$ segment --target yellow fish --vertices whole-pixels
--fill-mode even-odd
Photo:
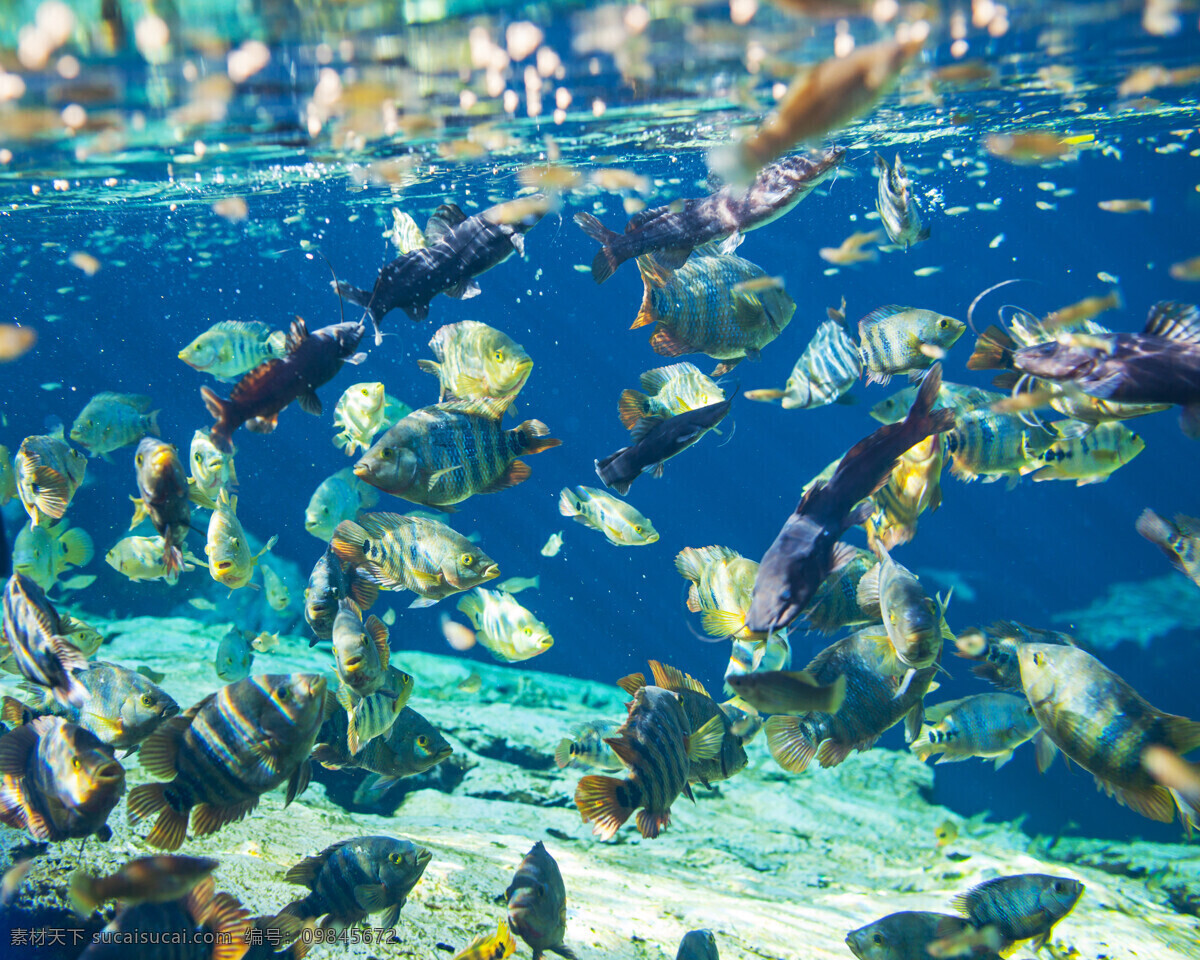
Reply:
[[[205,552],[208,558],[208,568],[213,579],[233,590],[246,586],[250,581],[257,559],[272,548],[278,539],[274,535],[257,554],[251,554],[246,534],[236,515],[237,497],[231,498],[226,490],[222,489],[209,523]]]

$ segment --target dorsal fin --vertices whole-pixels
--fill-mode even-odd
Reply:
[[[306,324],[302,317],[297,316],[291,325],[285,342],[287,351],[289,354],[294,352],[308,337],[308,332]]]
[[[632,696],[640,689],[646,685],[646,681],[644,675],[640,673],[635,673],[622,678],[616,681],[617,685],[624,691]]]
[[[457,226],[468,218],[456,204],[446,203],[440,205],[428,220],[425,233],[427,242],[431,245],[441,240]]]
[[[870,312],[860,319],[859,324],[860,333],[865,328],[895,315],[907,309],[905,306],[893,304],[878,307]]]
[[[1196,305],[1169,301],[1160,301],[1151,307],[1144,331],[1146,335],[1157,336],[1179,343],[1200,345],[1200,312]]]
[[[656,685],[675,692],[687,690],[709,697],[708,693],[704,686],[689,675],[675,668],[655,660],[650,660],[649,662]]]

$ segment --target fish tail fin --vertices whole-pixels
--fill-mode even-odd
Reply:
[[[975,350],[967,361],[967,368],[971,370],[1014,369],[1013,352],[1016,345],[1010,336],[996,325],[989,325],[979,337]]]
[[[643,808],[637,812],[636,822],[641,835],[645,838],[650,839],[657,838],[663,829],[667,828],[670,823],[670,810],[653,812]]]
[[[566,486],[560,493],[559,502],[559,510],[561,515],[569,517],[576,517],[581,515],[581,502],[572,489]]]
[[[83,566],[90,562],[94,556],[94,545],[91,537],[87,532],[79,528],[73,528],[64,532],[60,540],[62,546],[65,561],[72,566]]]
[[[619,398],[618,412],[621,423],[627,429],[632,429],[635,424],[646,415],[646,403],[648,398],[645,394],[633,389],[625,389]]]
[[[208,412],[214,419],[214,424],[210,431],[210,439],[218,449],[225,453],[232,453],[233,449],[230,436],[228,404],[218,396],[208,386],[201,386],[201,393]]]
[[[632,814],[636,806],[636,799],[629,795],[639,793],[634,785],[624,780],[600,775],[587,775],[580,780],[575,792],[575,801],[584,822],[593,822],[593,833],[603,839],[611,839]]]
[[[157,409],[150,412],[148,416],[147,427],[149,433],[155,436],[161,436],[161,430],[158,421],[158,417],[162,409]]]
[[[67,478],[49,466],[39,465],[34,468],[32,488],[36,491],[33,498],[37,510],[53,519],[60,519],[65,513],[69,498],[69,488]]]
[[[560,769],[566,768],[572,762],[571,749],[571,740],[563,737],[555,747],[554,756],[555,765]]]
[[[279,358],[285,357],[288,353],[287,346],[287,331],[277,330],[269,334],[266,341],[269,350],[272,356]]]
[[[817,751],[817,745],[806,726],[801,726],[800,717],[778,715],[768,718],[764,725],[767,737],[768,747],[773,757],[782,768],[793,773],[801,773],[809,766]]]
[[[177,577],[182,572],[183,558],[181,548],[169,543],[164,546],[163,563],[164,574],[168,577]]]
[[[76,869],[71,876],[68,891],[68,896],[73,909],[78,913],[84,916],[88,915],[100,904],[100,897],[95,888],[95,878],[81,869]]]
[[[135,824],[157,812],[159,817],[145,841],[156,848],[173,851],[179,849],[186,837],[187,825],[187,810],[179,811],[172,806],[166,795],[167,783],[151,783],[137,786],[130,791],[128,802],[128,816],[130,823]]]
[[[368,535],[365,529],[353,521],[346,520],[341,522],[335,530],[330,542],[330,548],[340,562],[347,563],[362,564],[366,559],[363,548],[368,539]]]
[[[548,436],[549,429],[542,421],[532,419],[523,422],[516,428],[526,441],[526,446],[523,452],[527,454],[536,454],[561,445],[562,441]]]
[[[592,275],[597,284],[601,284],[610,278],[622,261],[613,251],[611,245],[620,235],[604,226],[597,218],[588,213],[580,212],[575,214],[574,220],[587,235],[602,245],[592,262]]]
[[[251,923],[249,912],[235,896],[226,892],[215,892],[215,881],[209,875],[195,885],[184,898],[184,904],[197,926],[202,926],[214,936],[215,945],[211,954],[211,960],[240,960],[246,951]]]
[[[933,411],[933,406],[938,397],[942,381],[942,367],[940,362],[933,365],[924,378],[911,408],[904,422],[906,430],[912,433],[914,446],[931,435],[947,431],[953,428],[955,419],[954,411],[950,409]]]
[[[1170,539],[1173,533],[1168,523],[1149,508],[1145,508],[1136,522],[1136,530],[1142,537],[1163,548]]]
[[[1200,722],[1193,721],[1183,717],[1171,717],[1165,723],[1170,741],[1175,750],[1180,754],[1186,754],[1200,746]]]

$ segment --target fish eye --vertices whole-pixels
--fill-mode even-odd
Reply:
[[[502,350],[497,350],[492,354],[493,358],[497,363],[502,362],[504,358],[504,354]]]
[[[140,454],[137,454],[136,459],[136,465],[140,467],[144,462],[144,455]]]
[[[893,611],[889,611],[889,623],[895,624],[897,620],[896,613]]]
[[[643,534],[643,528],[639,525],[635,525],[634,528],[635,533],[639,534]]]
[[[201,464],[203,462],[203,458],[202,453],[198,452],[194,456],[194,460],[197,464]]]
[[[1042,653],[1038,652],[1033,655],[1033,660],[1035,665],[1040,667],[1044,665],[1044,661],[1045,659]]]
[[[523,629],[526,636],[532,636],[533,632],[531,627],[527,627]]]
[[[72,758],[72,765],[74,769],[79,769],[81,766],[81,759],[77,756]]]
[[[359,392],[365,397],[370,395],[370,391],[366,388],[364,388]]]
[[[882,945],[884,943],[884,939],[881,934],[877,933],[873,937],[873,942],[878,945]]]
[[[154,698],[148,694],[143,694],[141,697],[141,701],[142,705],[148,707],[153,706],[154,702]]]
[[[948,321],[946,318],[942,318],[939,322],[939,328],[945,329],[948,325]]]
[[[290,697],[290,690],[287,686],[278,689],[277,696],[280,701],[287,701]]]
[[[464,566],[468,567],[472,565],[474,561],[474,557],[468,553],[463,553],[460,558],[460,563]]]
[[[396,454],[394,448],[388,447],[384,447],[380,452],[381,457],[385,460],[393,460]]]
[[[424,748],[428,747],[429,743],[429,739],[427,735],[419,735],[417,739],[417,743],[420,747]]]

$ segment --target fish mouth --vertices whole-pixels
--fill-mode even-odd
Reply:
[[[110,762],[105,763],[96,770],[93,779],[99,783],[113,783],[124,779],[124,770],[122,766],[114,760]]]
[[[653,543],[659,541],[659,535],[656,531],[652,534],[644,537],[644,542],[649,543]]]
[[[364,657],[360,655],[355,655],[346,659],[343,664],[344,673],[353,674],[361,671],[364,666]]]
[[[357,478],[365,480],[371,476],[371,471],[368,465],[362,460],[356,462],[352,469],[354,474]]]
[[[298,693],[314,698],[322,698],[325,694],[327,683],[323,676],[312,674],[301,674],[295,678],[294,682]]]
[[[431,851],[426,848],[420,848],[420,852],[416,856],[416,861],[418,866],[425,867],[431,860],[433,855]]]
[[[438,750],[434,756],[435,765],[441,762],[447,758],[453,753],[453,749],[450,745],[446,745]]]
[[[495,563],[491,563],[481,571],[480,578],[484,581],[492,579],[498,576],[500,572],[499,566]]]

